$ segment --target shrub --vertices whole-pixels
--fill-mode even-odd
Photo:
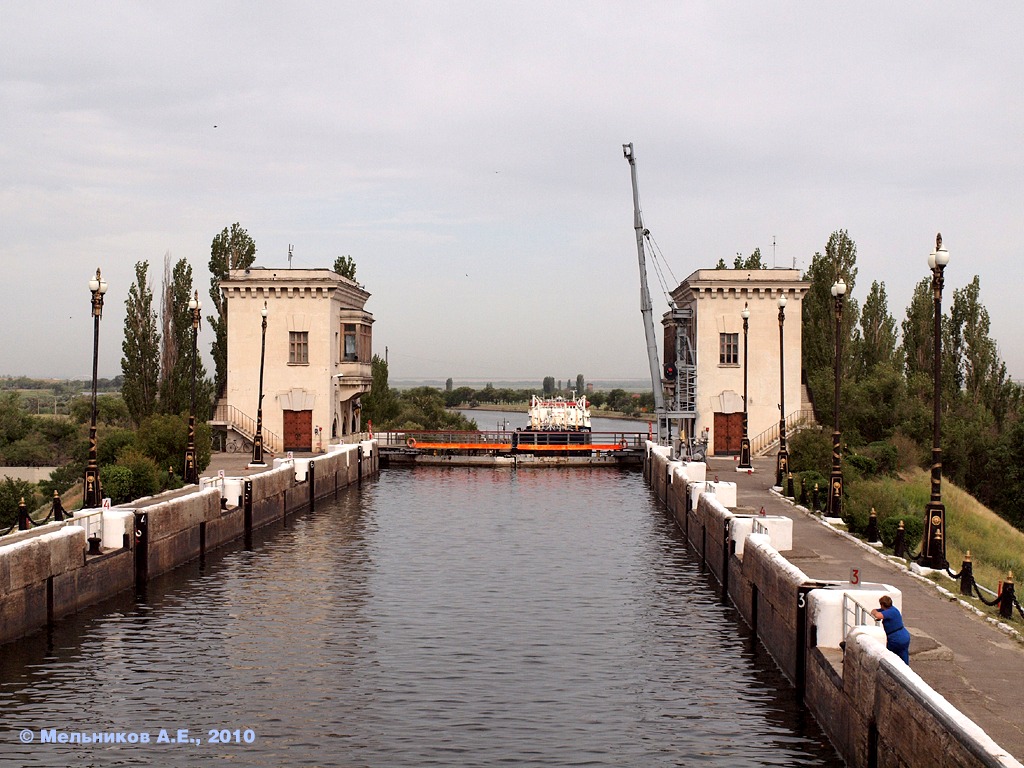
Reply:
[[[121,504],[132,500],[132,471],[127,467],[120,465],[108,465],[100,468],[100,478],[102,491],[105,496],[110,498],[113,504]]]
[[[160,491],[163,485],[163,476],[154,460],[133,447],[128,447],[122,451],[115,466],[120,466],[128,469],[131,473],[130,488],[130,500],[152,495]]]
[[[832,455],[831,436],[822,429],[818,428],[808,428],[801,430],[793,435],[788,442],[789,457],[791,470],[795,472],[811,471],[824,472],[828,471]]]
[[[853,454],[846,457],[845,462],[847,466],[853,469],[856,473],[862,477],[870,478],[878,476],[878,464],[872,457],[862,454]]]

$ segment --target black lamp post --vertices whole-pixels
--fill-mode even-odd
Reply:
[[[250,465],[260,467],[266,466],[263,455],[262,414],[263,382],[265,358],[265,347],[268,310],[266,300],[261,311],[262,321],[261,356],[260,360],[259,391],[256,431],[253,442],[253,453]]]
[[[937,234],[935,250],[929,255],[928,263],[932,271],[932,283],[934,306],[934,322],[933,375],[934,379],[933,414],[933,437],[930,499],[926,506],[924,533],[920,564],[928,568],[941,569],[947,567],[945,548],[945,509],[941,499],[941,475],[942,471],[940,442],[941,394],[941,297],[943,285],[943,271],[949,260],[949,252],[942,247],[941,234]]]
[[[95,277],[89,281],[89,288],[92,294],[92,311],[94,322],[94,344],[93,353],[91,422],[89,436],[89,455],[85,473],[84,508],[99,508],[102,504],[102,494],[97,457],[97,439],[96,435],[97,405],[98,346],[100,322],[103,306],[103,298],[108,286],[106,281],[102,279],[100,269],[97,268]]]
[[[834,301],[836,322],[835,341],[834,406],[834,428],[832,436],[832,458],[827,511],[830,517],[841,517],[844,480],[841,463],[841,437],[839,420],[842,337],[841,323],[844,297],[847,287],[843,278],[839,277],[831,287],[831,291]]]
[[[740,460],[738,466],[738,470],[751,470],[751,448],[748,433],[748,324],[750,312],[746,302],[741,313],[743,320],[744,354],[743,365],[743,409],[742,434],[740,450]]]
[[[785,398],[784,336],[785,307],[787,303],[786,295],[782,292],[778,299],[779,314],[778,312],[780,335],[780,413],[779,437],[780,445],[777,459],[776,486],[782,487],[789,470],[788,459],[788,453],[786,445]]]
[[[188,442],[185,453],[185,460],[184,483],[189,484],[198,484],[195,438],[196,402],[196,374],[197,336],[200,325],[201,311],[201,304],[198,298],[198,290],[188,304],[192,319],[192,368],[191,379],[190,412],[188,427]]]

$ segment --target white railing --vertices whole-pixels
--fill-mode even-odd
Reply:
[[[85,528],[87,542],[91,538],[98,537],[102,542],[104,529],[103,522],[103,514],[104,510],[101,508],[75,512],[72,520],[69,521],[65,524],[77,525]]]
[[[850,593],[844,593],[843,598],[843,638],[847,637],[850,631],[857,626],[878,626],[878,622],[869,614],[871,609],[867,608],[848,594]]]

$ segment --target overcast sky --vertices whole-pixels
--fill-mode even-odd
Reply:
[[[951,253],[944,304],[977,273],[1000,352],[1015,379],[1024,378],[1024,340],[1013,317],[1022,286],[1021,212],[1024,208],[1024,11],[1020,6],[969,3],[533,2],[46,3],[5,1],[0,8],[0,260],[8,276],[1,374],[87,378],[91,373],[92,332],[87,281],[99,265],[110,285],[101,332],[100,375],[119,374],[125,301],[136,261],[147,260],[159,278],[165,253],[191,261],[207,308],[209,242],[224,227],[240,221],[257,243],[257,265],[284,268],[291,243],[296,267],[331,267],[337,255],[350,254],[371,297],[376,353],[387,346],[392,376],[468,379],[646,377],[648,372],[641,317],[629,171],[620,145],[634,141],[646,224],[677,279],[760,247],[768,262],[804,269],[835,229],[847,229],[859,248],[856,297],[861,303],[873,279],[886,282],[892,314],[901,322],[914,285],[928,274],[927,257],[940,230]],[[667,307],[651,270],[656,317]]]

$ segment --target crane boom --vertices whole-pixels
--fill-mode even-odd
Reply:
[[[630,166],[634,209],[634,225],[636,237],[640,275],[640,290],[641,310],[644,324],[655,408],[659,422],[659,439],[666,437],[661,434],[666,408],[661,378],[661,370],[659,362],[653,319],[653,307],[648,285],[644,245],[645,230],[640,209],[635,156],[632,143],[623,144],[623,153]]]

